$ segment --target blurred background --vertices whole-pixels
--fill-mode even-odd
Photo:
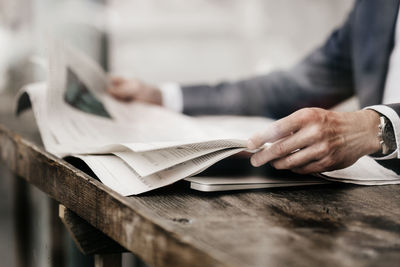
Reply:
[[[214,82],[222,80],[234,80],[269,71],[276,68],[287,68],[322,43],[333,29],[341,24],[353,4],[353,0],[240,0],[44,0],[0,0],[0,123],[18,124],[12,113],[12,96],[26,83],[47,79],[46,39],[57,38],[69,43],[88,54],[96,60],[111,73],[140,79],[155,84],[170,81],[183,83]],[[32,245],[32,266],[54,266],[49,249],[49,238],[46,230],[51,220],[48,209],[50,200],[34,188],[29,188],[29,199],[33,220],[28,223],[34,235],[26,238]],[[0,163],[0,191],[2,198],[0,202],[0,250],[1,266],[16,266],[15,241],[14,235],[16,228],[13,219],[13,207],[16,201],[11,189],[14,177]],[[66,236],[62,241],[69,244],[71,256],[65,257],[62,266],[78,266],[78,261],[85,262],[80,266],[89,266],[90,260],[81,258]],[[139,263],[131,256],[124,257],[125,266],[133,266]],[[28,132],[37,129],[24,129]]]

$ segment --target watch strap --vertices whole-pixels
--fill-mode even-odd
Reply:
[[[381,114],[380,119],[380,123],[378,127],[379,127],[378,138],[380,139],[380,143],[382,148],[381,154],[386,155],[387,155],[394,151],[397,148],[394,132],[393,126],[389,119]]]

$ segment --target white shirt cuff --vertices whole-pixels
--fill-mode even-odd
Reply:
[[[370,106],[363,109],[371,109],[376,111],[380,113],[388,118],[392,124],[396,141],[397,149],[392,153],[383,157],[375,158],[376,159],[381,160],[397,158],[400,158],[399,152],[400,142],[400,118],[398,114],[391,108],[387,106],[383,105],[373,105],[375,106]]]
[[[159,88],[161,92],[163,106],[174,111],[179,112],[183,112],[183,96],[181,87],[176,83],[168,82],[170,83],[165,83],[160,85]]]

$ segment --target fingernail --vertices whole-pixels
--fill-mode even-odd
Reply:
[[[250,161],[252,166],[257,167],[259,166],[257,161],[255,157],[251,157]]]
[[[247,148],[251,150],[258,148],[256,146],[250,138],[247,142]]]

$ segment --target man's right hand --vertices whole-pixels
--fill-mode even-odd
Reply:
[[[158,105],[162,105],[162,97],[160,89],[148,85],[136,79],[132,79],[128,80],[121,77],[111,77],[110,80],[111,84],[109,89],[108,87],[108,92],[115,98],[121,101],[128,102],[134,101],[138,101],[145,102]]]

